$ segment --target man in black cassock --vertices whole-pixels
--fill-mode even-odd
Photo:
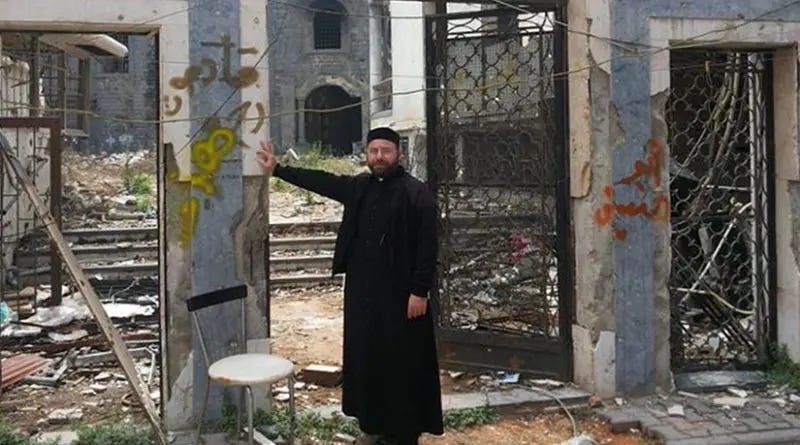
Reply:
[[[345,414],[357,418],[364,435],[357,443],[365,445],[416,445],[422,433],[443,434],[439,371],[432,316],[428,308],[428,295],[434,283],[437,253],[436,210],[433,196],[425,184],[408,174],[399,163],[400,158],[399,135],[389,128],[375,128],[368,133],[366,155],[369,172],[353,176],[341,176],[322,171],[285,166],[277,163],[270,143],[262,144],[258,159],[266,172],[295,185],[343,203],[344,213],[338,232],[333,263],[333,274],[345,273],[343,385],[342,409]]]

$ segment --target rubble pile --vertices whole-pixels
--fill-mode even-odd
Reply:
[[[64,286],[62,305],[47,307],[43,305],[36,308],[33,315],[25,317],[8,317],[0,332],[0,347],[2,358],[2,388],[3,400],[0,404],[0,413],[14,423],[34,432],[56,429],[63,425],[82,420],[99,420],[127,414],[137,415],[141,409],[105,338],[94,321],[82,296]],[[104,298],[102,303],[106,311],[122,334],[126,346],[135,359],[137,370],[149,387],[153,400],[159,404],[159,364],[158,300],[157,296],[123,293]],[[26,292],[35,294],[37,301],[46,301],[50,292],[44,285],[36,288],[26,288]]]

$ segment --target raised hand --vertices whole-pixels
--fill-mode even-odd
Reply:
[[[264,170],[268,175],[272,175],[277,162],[276,158],[274,154],[273,145],[271,141],[265,142],[260,142],[261,148],[257,153],[258,162]]]

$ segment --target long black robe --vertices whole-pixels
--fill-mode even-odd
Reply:
[[[291,183],[344,203],[343,220],[338,233],[333,268],[334,273],[345,272],[343,412],[358,419],[362,430],[369,433],[402,436],[424,433],[441,434],[443,430],[439,373],[431,307],[425,316],[409,320],[406,315],[410,294],[427,297],[434,283],[437,251],[436,212],[433,198],[427,187],[400,168],[382,180],[372,175],[340,176],[314,170],[277,166],[274,175]]]

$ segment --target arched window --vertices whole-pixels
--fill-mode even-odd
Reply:
[[[340,49],[342,46],[342,26],[345,10],[336,0],[317,0],[311,4],[311,8],[314,12],[313,24],[314,44],[314,49]]]

